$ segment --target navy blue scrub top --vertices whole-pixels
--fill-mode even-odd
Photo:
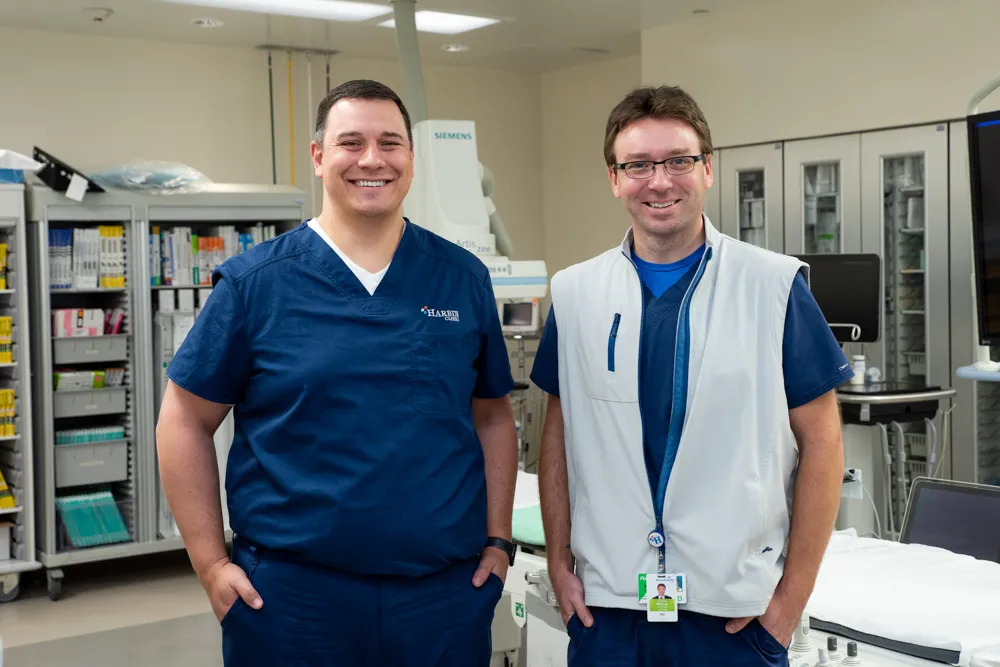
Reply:
[[[213,274],[214,291],[167,371],[171,381],[206,400],[234,405],[235,434],[227,465],[226,482],[231,528],[245,538],[299,560],[362,574],[416,576],[435,572],[480,553],[488,536],[484,455],[472,421],[471,400],[506,397],[514,385],[488,270],[473,254],[407,221],[393,260],[373,296],[336,254],[306,223],[229,260]]]

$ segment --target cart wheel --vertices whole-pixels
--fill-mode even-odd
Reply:
[[[50,600],[56,601],[61,597],[62,591],[62,586],[63,574],[61,570],[46,570],[47,586],[47,590]]]
[[[11,602],[18,598],[20,591],[20,577],[18,573],[13,573],[0,577],[0,603],[4,603]]]

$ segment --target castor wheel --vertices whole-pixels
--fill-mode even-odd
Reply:
[[[63,572],[57,569],[55,570],[46,570],[47,590],[50,600],[55,601],[61,597],[62,591]]]
[[[0,576],[0,603],[5,603],[14,601],[20,595],[20,576],[16,573],[11,573]]]

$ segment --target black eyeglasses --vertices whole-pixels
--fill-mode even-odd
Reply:
[[[657,165],[664,165],[666,172],[671,175],[683,175],[689,173],[693,170],[696,163],[705,159],[705,155],[694,155],[692,156],[676,156],[660,161],[636,161],[624,163],[617,163],[613,165],[615,169],[624,170],[628,177],[634,179],[646,179],[651,178]]]

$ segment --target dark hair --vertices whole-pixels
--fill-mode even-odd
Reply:
[[[604,146],[604,155],[607,166],[617,163],[614,151],[614,144],[618,135],[629,125],[646,118],[675,119],[684,121],[693,127],[699,139],[701,152],[707,155],[713,153],[713,148],[709,126],[702,112],[693,98],[679,87],[661,86],[639,88],[630,92],[612,111],[607,122]]]
[[[377,81],[371,80],[352,80],[341,84],[330,91],[320,103],[317,112],[315,139],[317,143],[322,145],[325,134],[327,118],[332,107],[339,101],[345,99],[380,100],[386,100],[394,102],[399,109],[403,117],[409,141],[412,146],[413,141],[410,115],[399,96],[389,87]]]

